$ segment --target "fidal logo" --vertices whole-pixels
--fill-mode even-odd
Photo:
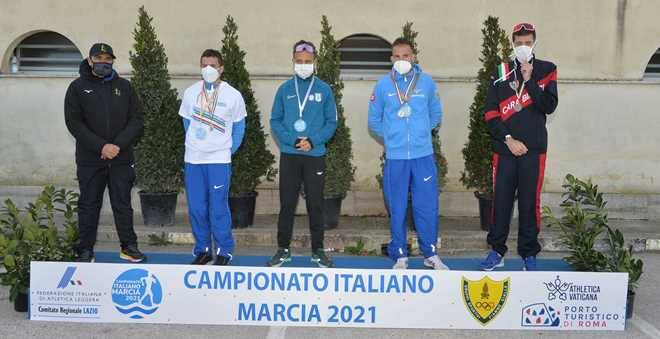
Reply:
[[[78,267],[72,266],[68,266],[62,276],[57,286],[57,289],[64,289],[70,285],[75,286],[82,286],[83,284],[81,280],[78,280],[74,279],[74,273],[76,272],[77,268]]]

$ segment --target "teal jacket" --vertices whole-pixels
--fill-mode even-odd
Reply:
[[[306,123],[306,130],[302,132],[295,131],[294,124],[299,118],[299,111],[294,79],[292,78],[282,84],[277,91],[272,108],[270,122],[273,133],[282,153],[313,156],[317,157],[325,155],[326,151],[325,145],[334,134],[337,126],[337,111],[334,96],[332,90],[328,84],[316,77],[303,112],[303,119]],[[308,137],[312,144],[312,149],[308,152],[304,152],[295,148],[296,139],[303,136]],[[305,79],[296,76],[302,101],[311,83],[312,77]]]

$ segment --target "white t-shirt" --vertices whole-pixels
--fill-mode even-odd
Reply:
[[[232,131],[232,124],[245,118],[247,114],[243,97],[240,92],[225,82],[221,82],[215,111],[210,108],[202,112],[200,105],[203,99],[203,81],[199,81],[186,89],[182,99],[179,115],[189,120],[190,124],[185,137],[185,152],[184,161],[193,164],[226,163],[231,163]],[[207,96],[210,103],[212,94]]]

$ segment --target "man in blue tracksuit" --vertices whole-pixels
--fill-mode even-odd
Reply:
[[[313,75],[316,57],[316,48],[311,42],[301,41],[294,44],[293,51],[294,76],[279,87],[274,100],[270,122],[274,136],[281,150],[279,175],[280,207],[278,222],[278,250],[268,262],[268,266],[278,267],[292,259],[289,247],[292,235],[294,216],[299,193],[300,185],[304,184],[305,195],[311,236],[312,255],[311,260],[321,267],[332,267],[333,263],[325,253],[323,246],[324,229],[322,208],[325,165],[324,157],[326,150],[325,145],[334,134],[337,126],[337,112],[333,92],[329,85]]]
[[[384,140],[386,157],[383,176],[383,184],[386,203],[390,212],[390,223],[392,239],[388,248],[389,255],[395,262],[394,269],[407,269],[408,259],[405,219],[408,202],[409,190],[412,194],[413,214],[418,236],[419,246],[425,258],[424,265],[439,270],[448,269],[440,259],[436,251],[438,227],[437,221],[438,211],[438,179],[432,143],[432,130],[441,123],[442,110],[435,83],[430,75],[423,73],[420,67],[416,64],[411,42],[403,38],[397,38],[392,45],[392,56],[393,68],[389,74],[379,79],[370,98],[368,124],[371,131]]]
[[[187,88],[183,96],[179,114],[182,118],[186,132],[185,143],[185,158],[184,179],[190,220],[195,241],[193,252],[195,258],[192,264],[204,265],[213,260],[212,244],[211,237],[215,241],[216,253],[214,265],[227,265],[231,262],[234,245],[231,230],[231,216],[228,201],[231,176],[231,157],[241,144],[245,129],[246,107],[241,93],[219,78],[224,64],[220,51],[210,49],[203,52],[200,62],[202,80]]]

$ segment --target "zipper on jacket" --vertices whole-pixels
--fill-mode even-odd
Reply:
[[[410,159],[410,128],[409,117],[406,117],[407,133],[407,158]]]
[[[410,118],[408,117],[406,117],[407,140],[407,159],[409,159],[411,158],[410,153]],[[408,74],[404,75],[402,75],[402,77],[404,81],[404,86],[403,86],[405,89],[405,85],[408,81],[407,76]]]
[[[109,83],[104,81],[101,83],[102,91],[102,96],[101,96],[104,104],[106,120],[106,137],[109,138],[111,134],[110,131],[110,117],[109,106],[108,102],[109,98],[107,91]],[[108,160],[108,168],[110,168],[110,166],[111,160]]]
[[[101,91],[100,90],[101,96],[100,95],[102,102],[103,100],[103,105],[105,113],[106,127],[106,134],[103,138],[109,138],[111,133],[110,132],[110,116],[108,103],[107,88],[108,90],[107,82],[103,81],[102,81],[100,85]],[[111,165],[111,160],[106,159],[108,166],[108,170],[110,169]]]
[[[107,91],[109,87],[108,86],[109,83],[104,82],[102,83],[103,89],[103,98],[105,111],[106,119],[106,136],[110,137],[110,116],[108,104],[108,95]]]

